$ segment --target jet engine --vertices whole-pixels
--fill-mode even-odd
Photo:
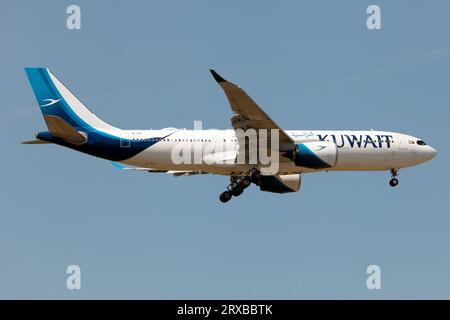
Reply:
[[[260,190],[263,191],[277,193],[284,193],[295,192],[299,191],[301,184],[301,174],[291,174],[289,175],[281,175],[265,176],[261,176],[259,184]]]

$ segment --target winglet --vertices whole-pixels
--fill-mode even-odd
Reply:
[[[210,71],[215,80],[219,83],[222,82],[226,82],[226,80],[219,75],[215,70],[211,69],[210,70]]]

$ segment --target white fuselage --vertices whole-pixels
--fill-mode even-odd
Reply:
[[[279,157],[279,164],[278,175],[322,171],[368,171],[397,169],[416,165],[431,159],[435,156],[436,152],[432,147],[424,144],[418,144],[419,139],[408,135],[393,132],[340,130],[336,131],[322,130],[305,131],[301,130],[286,130],[285,132],[298,144],[315,141],[325,141],[334,143],[337,147],[337,161],[333,167],[322,169],[311,169],[297,166],[290,160],[283,157]],[[124,164],[155,170],[170,171],[192,170],[225,175],[244,175],[248,170],[248,165],[243,165],[232,163],[208,163],[205,157],[194,163],[173,163],[173,151],[176,146],[190,150],[210,150],[219,144],[221,151],[225,147],[226,152],[220,151],[220,157],[225,158],[234,158],[239,149],[239,145],[234,130],[188,130],[164,129],[162,130],[122,130],[113,134],[128,140],[132,145],[134,141],[149,139],[159,136],[167,137],[129,159],[120,162]]]
[[[223,90],[229,102],[233,114],[230,120],[234,130],[179,130],[172,128],[157,130],[123,130],[112,126],[97,117],[78,99],[45,67],[31,68],[25,70],[48,129],[37,133],[35,140],[23,142],[29,144],[52,143],[110,161],[118,168],[154,172],[167,172],[177,176],[208,173],[230,176],[230,183],[218,198],[222,203],[240,195],[253,183],[265,192],[286,193],[299,191],[301,184],[301,173],[328,171],[391,171],[390,186],[395,187],[398,183],[396,176],[399,169],[420,164],[433,158],[437,151],[418,138],[400,133],[377,131],[338,130],[334,131],[283,130],[238,86],[226,80],[213,70],[210,70],[214,79]]]

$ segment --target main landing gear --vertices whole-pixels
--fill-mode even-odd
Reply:
[[[230,201],[233,196],[236,197],[240,196],[244,191],[244,190],[250,186],[252,182],[256,183],[259,182],[260,176],[259,171],[252,171],[248,176],[240,177],[232,176],[230,179],[230,184],[227,186],[227,190],[220,194],[219,200],[224,203]]]
[[[391,181],[390,179],[389,184],[392,188],[393,187],[397,186],[399,182],[397,178],[396,177],[398,174],[398,170],[396,169],[391,169]]]

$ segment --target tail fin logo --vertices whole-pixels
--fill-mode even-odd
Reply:
[[[45,104],[39,106],[44,107],[50,106],[57,103],[61,100],[61,98],[59,99],[45,99],[41,101],[45,103]]]

